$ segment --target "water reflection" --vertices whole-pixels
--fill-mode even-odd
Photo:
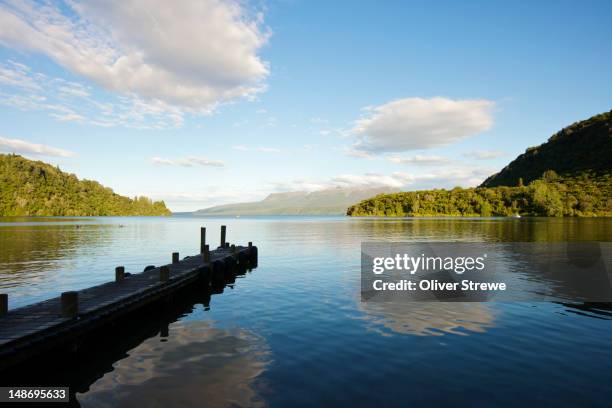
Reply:
[[[566,311],[570,313],[586,317],[605,320],[612,320],[612,303],[608,302],[585,302],[581,303],[559,303],[566,307]]]
[[[131,407],[141,405],[149,407],[183,406],[188,407],[198,407],[204,405],[213,407],[230,406],[263,406],[265,401],[259,396],[256,380],[264,371],[270,360],[270,353],[264,339],[252,332],[238,329],[226,330],[216,328],[207,322],[179,322],[171,325],[166,341],[160,341],[161,337],[150,338],[129,352],[128,357],[114,364],[114,369],[92,385],[87,393],[77,395],[78,400],[85,406],[100,407]]]
[[[56,261],[62,258],[74,257],[78,248],[85,246],[96,246],[101,241],[109,239],[108,235],[112,234],[113,230],[107,226],[99,225],[91,225],[77,230],[74,225],[42,225],[32,226],[20,225],[18,226],[0,226],[0,242],[2,246],[0,253],[0,282],[6,282],[10,281],[14,284],[23,280],[33,279],[41,271],[46,272],[57,267]]]
[[[395,333],[422,336],[438,336],[446,334],[465,335],[472,333],[483,333],[489,328],[494,327],[494,313],[490,306],[484,303],[434,303],[416,302],[397,304],[393,303],[359,302],[359,309],[364,312],[364,318],[370,328],[384,335],[388,335],[389,331]]]
[[[226,288],[235,289],[237,278],[246,279],[251,272],[237,269],[234,275],[210,287],[206,281],[200,281],[168,297],[104,326],[11,368],[9,372],[0,372],[0,384],[28,386],[69,386],[71,406],[133,406],[141,402],[148,406],[171,406],[200,407],[205,400],[209,406],[263,406],[265,402],[258,390],[262,383],[259,378],[271,360],[270,353],[266,340],[254,331],[239,327],[221,328],[204,317],[214,309],[211,305]]]

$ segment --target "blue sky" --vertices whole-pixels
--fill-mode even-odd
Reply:
[[[186,1],[175,4],[153,0],[128,0],[109,5],[95,1],[62,3],[0,1],[0,149],[56,164],[82,178],[95,179],[119,193],[164,199],[173,211],[192,210],[218,204],[264,198],[270,192],[344,187],[359,188],[384,185],[394,189],[473,186],[530,146],[539,144],[564,126],[612,108],[612,3],[604,1],[476,2],[366,2],[262,1],[256,2]]]

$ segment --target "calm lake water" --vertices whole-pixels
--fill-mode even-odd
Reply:
[[[167,218],[0,218],[0,292],[8,292],[11,309],[57,295],[62,291],[87,287],[114,279],[114,266],[125,265],[127,272],[140,272],[147,265],[168,263],[174,250],[185,256],[199,251],[199,227],[207,226],[209,242],[217,244],[220,224],[228,225],[228,241],[235,243],[255,242],[259,249],[259,267],[208,299],[185,300],[186,306],[165,324],[140,337],[118,354],[108,353],[102,365],[83,360],[83,369],[96,370],[89,378],[74,371],[66,377],[82,406],[294,406],[349,405],[513,406],[529,404],[609,406],[612,391],[612,308],[546,302],[450,303],[415,303],[410,308],[360,302],[360,242],[365,241],[457,241],[480,242],[530,241],[612,241],[612,219],[356,219],[325,217],[279,217],[223,218],[176,216]]]

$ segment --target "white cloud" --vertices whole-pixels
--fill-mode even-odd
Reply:
[[[280,149],[271,147],[257,147],[256,150],[260,152],[269,153],[280,153],[281,151]]]
[[[374,157],[372,154],[365,151],[356,149],[351,147],[349,147],[344,149],[344,155],[348,156],[349,157],[360,158],[373,159]]]
[[[426,173],[416,175],[414,181],[410,186],[410,190],[421,189],[446,188],[453,188],[457,186],[466,187],[473,187],[479,185],[487,177],[495,171],[495,169],[483,167],[460,167],[446,168]]]
[[[263,25],[263,14],[252,12],[239,1],[229,0],[185,0],[178,2],[158,0],[126,0],[119,2],[109,2],[102,0],[89,0],[58,3],[11,2],[0,5],[0,43],[8,47],[43,53],[68,70],[92,81],[110,91],[198,113],[210,113],[218,104],[238,98],[251,97],[265,89],[264,81],[269,72],[268,64],[258,56],[259,49],[267,43],[270,33]]]
[[[352,187],[373,187],[386,186],[396,188],[400,188],[410,183],[414,180],[414,176],[407,173],[395,172],[393,174],[387,175],[376,173],[367,173],[362,175],[342,174],[334,177],[330,179],[330,183],[334,186],[351,188]]]
[[[391,156],[386,158],[393,163],[402,164],[408,164],[429,166],[438,165],[448,164],[451,160],[448,158],[443,156],[431,155],[417,155],[409,157]]]
[[[500,157],[505,156],[505,152],[496,150],[482,150],[478,151],[472,151],[464,153],[463,156],[471,159],[480,160],[485,160],[492,159]]]
[[[337,187],[348,188],[365,188],[386,187],[403,190],[431,189],[436,188],[452,188],[457,186],[472,187],[481,183],[494,170],[487,168],[453,167],[455,168],[446,168],[429,172],[416,174],[404,172],[394,172],[390,174],[375,173],[355,174],[340,174],[324,180],[310,180],[306,179],[271,183],[272,187],[277,191],[315,191]]]
[[[485,131],[491,128],[493,124],[493,118],[491,112],[495,102],[484,100],[455,100],[439,97],[429,99],[419,98],[409,98],[397,100],[379,106],[366,108],[366,115],[357,121],[351,133],[359,139],[354,148],[374,153],[397,152],[436,147],[450,144]]]
[[[86,87],[79,83],[71,82],[67,82],[66,84],[58,87],[58,91],[63,94],[67,96],[74,97],[79,97],[86,98],[90,96],[90,92]]]
[[[399,172],[395,172],[389,175],[377,173],[369,173],[357,175],[353,174],[340,174],[324,180],[298,180],[270,183],[275,191],[316,191],[339,187],[344,188],[370,188],[381,187],[400,188],[410,183],[414,180],[414,176],[406,173]]]
[[[220,167],[224,167],[225,165],[223,161],[215,160],[211,160],[203,158],[193,157],[189,157],[181,159],[168,159],[157,157],[151,158],[152,163],[158,165],[177,166],[188,167],[201,166]]]
[[[70,151],[45,145],[33,143],[18,139],[12,139],[0,137],[0,151],[2,151],[10,153],[29,154],[45,156],[62,157],[70,157],[75,156],[75,153]]]
[[[70,113],[53,113],[49,116],[51,116],[62,122],[82,122],[86,119],[83,116],[72,112],[68,112]]]

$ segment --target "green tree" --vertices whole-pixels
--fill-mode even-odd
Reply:
[[[112,189],[105,187],[94,181],[86,180],[79,180],[75,175],[63,172],[58,168],[42,162],[29,160],[17,155],[0,155],[0,216],[87,216],[110,215],[169,215],[170,212],[162,201],[155,202],[145,197],[137,197],[133,199],[116,194]]]

